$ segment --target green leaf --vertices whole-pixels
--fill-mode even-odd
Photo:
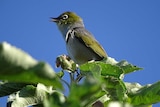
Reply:
[[[82,65],[80,65],[80,70],[81,74],[87,76],[88,75],[97,74],[95,73],[101,74],[101,69],[99,65],[94,62],[90,63],[86,63]],[[98,74],[97,76],[99,76]]]
[[[64,71],[62,70],[56,73],[56,75],[60,78],[62,78],[64,75]]]
[[[122,75],[120,74],[123,74],[123,70],[119,67],[115,65],[108,64],[103,62],[89,62],[91,63],[87,63],[80,66],[80,70],[82,71],[82,74],[86,72],[101,72],[101,75],[104,76],[113,76],[118,78]]]
[[[134,93],[130,93],[128,94],[129,98],[128,101],[133,105],[139,105],[137,106],[146,105],[150,105],[155,103],[160,102],[160,82],[157,82],[151,85],[147,85],[139,89],[135,92]]]
[[[142,86],[138,83],[130,83],[126,82],[124,83],[127,89],[128,94],[133,94],[137,93],[137,91],[143,87],[144,86]]]
[[[105,77],[103,80],[103,85],[104,83],[103,88],[106,92],[108,94],[109,94],[111,102],[112,101],[124,101],[126,98],[126,91],[127,93],[126,87],[123,81],[117,78],[113,77]]]
[[[44,107],[67,107],[66,103],[64,102],[66,102],[66,98],[65,97],[62,93],[56,91],[51,94],[48,94],[46,99],[45,99],[43,103],[44,105]]]
[[[4,82],[0,82],[0,97],[6,96],[10,94],[11,94],[20,90],[28,84],[22,83],[18,83]]]
[[[125,74],[126,74],[139,70],[140,70],[144,69],[137,66],[131,64],[124,60],[121,61],[116,64],[117,65],[121,68],[123,69],[124,73]]]
[[[40,104],[42,103],[45,98],[46,100],[47,94],[47,93],[51,93],[50,94],[54,92],[54,90],[52,90],[52,87],[48,87],[43,85],[44,84],[38,84],[37,87],[36,87],[32,85],[27,85],[27,86],[23,88],[15,94],[10,95],[8,101],[9,99],[8,104],[10,104],[11,107],[22,107],[34,105]]]
[[[123,68],[124,74],[125,74],[133,72],[137,70],[141,70],[144,69],[137,66],[133,65],[129,63],[125,60],[123,60],[119,62],[114,59],[115,58],[109,57],[105,59],[102,61],[108,64],[115,65],[116,65],[120,67],[122,70]]]
[[[82,84],[72,84],[71,87],[70,93],[68,97],[67,104],[69,104],[69,106],[67,107],[86,107],[90,105],[95,101],[96,101],[97,97],[101,97],[98,95],[97,95],[100,91],[101,93],[101,86],[100,81],[99,81],[92,75],[89,76],[89,74],[84,81],[84,83]]]
[[[123,70],[119,67],[115,65],[108,64],[101,62],[97,62],[97,64],[101,66],[102,72],[101,70],[101,75],[106,76],[113,76],[118,78],[122,75],[120,74],[123,74]]]
[[[7,80],[12,82],[29,83],[37,84],[38,83],[43,83],[47,85],[51,85],[55,87],[62,87],[62,86],[59,79],[56,75],[56,74],[53,70],[49,64],[43,62],[39,62],[34,59],[29,55],[23,51],[5,42],[4,42],[0,44],[0,80]]]

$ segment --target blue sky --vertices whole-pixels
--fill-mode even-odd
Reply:
[[[58,1],[49,0],[45,1],[39,0],[0,0],[0,42],[6,41],[15,46],[20,48],[28,53],[33,57],[38,60],[45,61],[52,65],[56,72],[60,70],[55,67],[55,58],[59,55],[63,54],[67,54],[64,41],[62,37],[55,24],[49,21],[51,17],[56,17],[63,12],[68,11],[73,11],[82,17],[86,27],[95,37],[103,46],[106,51],[107,51],[108,55],[118,60],[124,59],[136,65],[145,68],[143,70],[133,73],[126,75],[124,80],[128,82],[138,82],[143,85],[152,83],[156,82],[160,80],[159,75],[160,75],[159,70],[160,62],[159,64],[160,56],[160,44],[159,40],[160,34],[160,1],[158,0],[118,0],[88,1],[84,0],[74,1]],[[6,98],[0,98],[0,107],[5,107]],[[152,107],[158,107],[159,104],[157,104]],[[67,79],[67,76],[64,78]]]

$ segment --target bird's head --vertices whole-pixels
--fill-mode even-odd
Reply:
[[[51,18],[53,22],[55,22],[59,25],[73,24],[77,22],[82,22],[82,20],[79,16],[72,12],[65,12],[63,13],[59,16],[55,18],[51,17],[53,18]]]
[[[64,36],[66,34],[68,30],[73,28],[76,27],[84,27],[83,21],[82,21],[81,17],[78,16],[78,15],[73,12],[69,12],[69,11],[62,13],[62,14],[55,18],[51,17],[51,21],[56,23],[58,27]]]

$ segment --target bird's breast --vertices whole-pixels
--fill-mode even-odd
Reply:
[[[83,44],[74,36],[70,36],[68,39],[67,43],[66,41],[66,46],[69,56],[78,64],[82,64],[88,61],[92,60],[96,60],[100,57],[98,56],[94,53],[88,49],[88,47]]]

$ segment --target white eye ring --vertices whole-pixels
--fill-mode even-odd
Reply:
[[[68,14],[67,16],[66,14],[62,16],[62,19],[67,19],[68,18]]]

